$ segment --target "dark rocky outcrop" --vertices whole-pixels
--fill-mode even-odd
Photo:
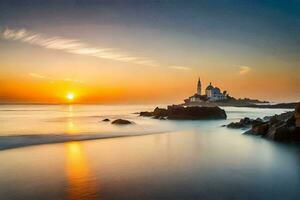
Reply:
[[[112,120],[112,124],[119,125],[124,125],[133,124],[133,122],[126,120],[122,119],[118,119],[113,121]]]
[[[300,103],[299,103],[294,112],[287,112],[279,115],[275,115],[271,117],[265,118],[269,120],[265,121],[259,122],[253,123],[251,129],[245,133],[247,134],[260,135],[263,137],[274,140],[278,141],[293,142],[300,142],[300,127],[299,123],[300,115]]]
[[[232,128],[237,129],[244,128],[247,126],[243,126],[245,125],[239,122],[232,122],[226,126],[229,127],[227,128]],[[227,125],[223,125],[225,126]]]
[[[168,110],[163,108],[160,108],[156,107],[153,112],[154,116],[165,117],[169,116],[168,115]]]
[[[269,127],[269,126],[268,122],[255,122],[257,123],[253,123],[252,126],[251,130],[252,134],[257,135],[265,135]]]
[[[198,106],[192,107],[186,107],[174,105],[172,106],[168,106],[168,108],[167,109],[161,108],[155,108],[153,112],[140,112],[140,116],[144,116],[148,117],[150,116],[156,119],[165,119],[184,120],[188,120],[209,119],[226,119],[226,114],[224,110],[218,107],[196,107]]]
[[[299,130],[300,126],[300,103],[299,103],[295,110],[294,116],[295,122],[296,129],[297,127]]]
[[[246,117],[242,119],[238,122],[232,122],[226,126],[229,128],[239,128],[237,129],[242,128],[246,128],[250,126],[250,124],[251,126],[254,120],[251,119],[247,117]]]
[[[152,117],[154,115],[153,112],[143,111],[144,112],[140,112],[139,115],[141,116],[148,117]]]
[[[227,118],[226,114],[224,110],[218,107],[180,107],[174,106],[176,107],[168,107],[168,119],[225,119]]]
[[[106,119],[101,120],[104,122],[109,122],[110,121],[107,117]]]

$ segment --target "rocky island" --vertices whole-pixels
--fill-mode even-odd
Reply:
[[[236,98],[230,95],[226,90],[222,91],[219,87],[215,86],[211,83],[205,88],[204,93],[202,93],[202,84],[200,79],[199,77],[197,84],[197,89],[195,94],[191,96],[184,100],[184,103],[180,104],[183,106],[201,106],[210,107],[221,106],[225,107],[227,106],[240,107],[263,108],[269,108],[292,109],[296,107],[297,103],[294,102],[290,103],[285,103],[271,104],[270,102],[266,101],[262,101],[257,99],[243,98]]]
[[[168,106],[167,109],[163,108],[159,108],[157,107],[151,112],[145,111],[147,112],[140,112],[140,116],[151,117],[158,119],[162,119],[183,120],[190,120],[211,119],[224,119],[228,118],[224,110],[219,107],[203,107],[193,106],[187,107],[175,105],[171,105],[173,106]]]

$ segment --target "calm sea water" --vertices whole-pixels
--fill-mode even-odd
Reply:
[[[67,105],[52,106],[42,105],[1,105],[0,110],[0,145],[6,145],[17,140],[22,140],[23,144],[35,135],[39,135],[39,139],[44,143],[51,142],[52,135],[72,138],[81,136],[91,137],[134,136],[93,140],[40,145],[9,149],[0,151],[0,199],[6,200],[15,199],[40,199],[44,200],[77,199],[207,199],[300,199],[300,147],[282,144],[251,136],[242,135],[243,130],[232,130],[220,126],[247,116],[253,118],[282,113],[287,110],[273,109],[225,108],[228,116],[228,120],[192,121],[165,121],[139,117],[134,113],[143,110],[151,110],[155,106],[129,106]],[[116,126],[100,121],[105,118],[115,119],[122,118],[134,121],[135,125],[123,126]]]

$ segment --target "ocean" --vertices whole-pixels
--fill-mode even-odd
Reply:
[[[131,199],[244,199],[300,199],[300,148],[296,145],[279,143],[261,138],[242,134],[245,130],[225,128],[221,126],[245,117],[255,118],[279,114],[289,110],[285,109],[269,109],[225,107],[228,118],[224,120],[185,120],[181,121],[173,120],[159,120],[138,116],[137,112],[154,110],[155,105],[115,105],[111,106],[97,105],[0,105],[0,200],[31,199],[55,200],[64,199]],[[106,118],[112,120],[120,118],[131,120],[135,124],[124,126],[117,126],[101,120]]]

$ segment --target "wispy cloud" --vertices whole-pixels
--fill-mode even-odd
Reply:
[[[251,70],[252,69],[248,66],[239,66],[239,74],[242,75],[249,73]]]
[[[7,40],[19,41],[25,43],[32,45],[39,46],[43,48],[63,51],[68,53],[95,57],[103,59],[107,59],[117,61],[153,67],[159,67],[164,66],[156,60],[144,57],[134,56],[128,54],[120,51],[113,48],[106,48],[93,45],[83,42],[77,39],[72,39],[58,36],[50,37],[43,34],[34,32],[26,29],[16,29],[7,28],[0,30],[0,38]],[[175,66],[167,66],[170,68],[181,70],[191,70],[191,67],[173,65]],[[30,75],[38,78],[38,74],[34,74]]]
[[[44,76],[39,74],[33,73],[29,73],[28,75],[35,78],[42,79],[46,79],[48,78]]]
[[[76,79],[69,78],[57,79],[47,76],[36,73],[29,73],[28,75],[31,77],[38,79],[40,79],[47,80],[51,82],[60,81],[68,82],[81,83],[81,84],[84,82]]]
[[[190,67],[182,66],[171,66],[169,67],[174,69],[181,70],[191,70],[191,68]]]
[[[3,39],[10,40],[19,41],[33,45],[39,46],[47,49],[60,50],[69,53],[88,56],[91,56],[104,59],[108,59],[116,61],[125,62],[142,65],[154,67],[158,67],[159,63],[154,60],[146,58],[127,55],[126,53],[122,53],[112,48],[104,48],[88,44],[76,39],[72,39],[68,38],[55,36],[56,37],[49,37],[42,34],[30,31],[26,29],[14,29],[6,28],[1,32],[1,36]]]

